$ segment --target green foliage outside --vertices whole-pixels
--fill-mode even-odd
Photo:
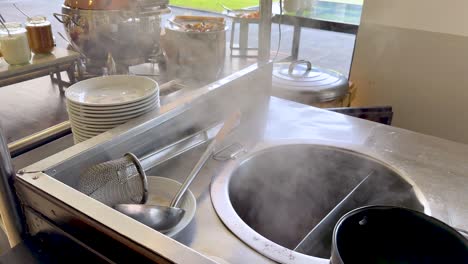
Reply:
[[[259,0],[170,0],[170,4],[176,6],[193,8],[202,10],[206,10],[219,12],[223,11],[222,5],[219,5],[220,2],[224,5],[232,9],[238,9],[250,7],[259,5]],[[363,0],[324,0],[327,2],[332,2],[341,3],[362,5]],[[274,0],[274,2],[278,2],[278,0]],[[321,0],[319,1],[325,1]]]
[[[176,6],[186,7],[198,9],[205,10],[220,12],[224,10],[222,6],[218,4],[220,1],[214,0],[170,0],[170,4]],[[220,2],[228,7],[232,9],[238,9],[260,5],[258,0],[226,0]]]

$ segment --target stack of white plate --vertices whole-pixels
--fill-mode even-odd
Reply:
[[[160,104],[158,84],[152,79],[145,77],[125,75],[116,75],[112,76],[100,77],[85,80],[77,83],[71,86],[66,90],[67,108],[72,129],[75,143],[81,142],[113,128],[137,117],[159,108]]]

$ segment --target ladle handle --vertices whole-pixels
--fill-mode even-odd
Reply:
[[[65,24],[67,24],[69,20],[70,21],[77,26],[80,26],[70,15],[58,13],[53,13],[53,15],[60,23]]]
[[[174,21],[175,20],[170,19],[166,20],[171,24],[172,24],[179,27],[179,28],[184,29],[185,29],[185,25],[179,23]]]
[[[215,148],[218,144],[218,143],[222,141],[228,133],[236,127],[240,119],[240,112],[235,112],[225,121],[222,127],[218,132],[213,141],[209,144],[207,148],[190,173],[184,182],[171,202],[170,207],[176,207],[190,184],[206,162],[210,157],[213,153]]]
[[[6,25],[5,25],[3,21],[0,20],[0,24],[4,27],[7,32],[8,36],[11,37],[11,35],[9,30]]]

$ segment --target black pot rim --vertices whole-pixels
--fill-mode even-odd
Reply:
[[[340,263],[344,263],[337,247],[337,233],[343,222],[351,216],[364,211],[376,209],[377,210],[399,210],[409,212],[415,214],[423,220],[427,221],[444,228],[448,232],[457,237],[462,241],[464,241],[466,246],[468,247],[468,240],[462,235],[452,227],[441,221],[431,216],[429,216],[421,212],[411,209],[403,207],[383,205],[370,205],[357,208],[347,213],[340,218],[336,224],[333,231],[332,242],[332,257],[330,263],[335,264]]]

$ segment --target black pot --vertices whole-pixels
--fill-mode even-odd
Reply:
[[[331,263],[336,264],[350,264],[383,263],[387,264],[402,263],[408,264],[421,263],[427,264],[438,263],[468,263],[468,240],[451,227],[436,219],[419,212],[399,207],[385,206],[368,206],[353,210],[345,215],[337,222],[333,234],[332,256]]]

